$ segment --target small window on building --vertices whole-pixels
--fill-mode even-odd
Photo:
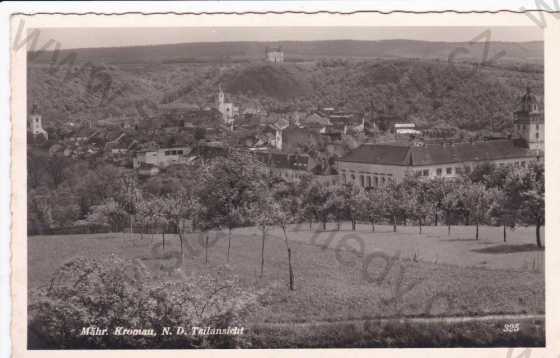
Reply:
[[[375,187],[378,187],[379,185],[379,179],[376,175],[376,177],[374,177],[374,183]]]
[[[360,175],[360,183],[361,187],[364,187],[364,176],[362,175]]]
[[[535,138],[538,139],[539,139],[539,134],[537,131],[535,134]]]
[[[452,174],[453,170],[451,167],[447,167],[449,168],[446,168],[446,174]]]
[[[355,181],[355,175],[353,174],[351,174],[350,177],[352,181]]]
[[[455,173],[458,174],[462,174],[463,172],[462,168],[460,167],[455,167]]]
[[[422,175],[425,176],[429,176],[429,169],[425,169],[422,171]]]
[[[442,169],[441,168],[437,168],[436,173],[439,177],[440,176],[442,175]]]
[[[367,186],[368,188],[371,187],[371,177],[369,176],[367,176]]]
[[[525,168],[526,164],[526,162],[525,161],[521,161],[520,166],[521,164],[521,167]]]
[[[342,174],[342,177],[343,183],[346,183],[346,174]]]
[[[465,166],[465,171],[466,173],[470,173],[471,171],[471,167],[469,166]]]
[[[381,177],[381,182],[383,186],[385,183],[385,177]]]

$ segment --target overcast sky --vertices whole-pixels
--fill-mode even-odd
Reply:
[[[294,27],[290,28],[282,27],[214,27],[154,28],[87,28],[41,29],[40,43],[53,39],[58,41],[63,49],[93,47],[111,47],[168,44],[191,42],[257,41],[302,41],[344,39],[361,40],[407,39],[417,40],[459,42],[469,41],[490,28],[493,41],[523,42],[528,41],[543,41],[543,35],[542,30],[536,26],[527,27],[369,27]]]

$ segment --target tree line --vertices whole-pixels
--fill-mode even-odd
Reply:
[[[141,179],[132,171],[105,165],[89,168],[84,162],[70,165],[57,159],[33,162],[29,166],[40,165],[47,168],[39,172],[51,178],[47,180],[31,168],[28,201],[28,218],[31,229],[39,223],[47,226],[88,224],[108,227],[109,232],[123,231],[160,234],[164,248],[167,233],[175,234],[180,242],[181,253],[188,233],[199,232],[203,234],[206,263],[210,231],[223,230],[227,232],[227,250],[226,257],[229,262],[233,229],[245,226],[257,226],[261,237],[261,253],[260,274],[264,272],[264,255],[268,232],[272,226],[281,228],[286,249],[291,287],[295,286],[288,226],[297,223],[307,223],[311,231],[314,222],[326,231],[328,223],[334,223],[339,231],[346,222],[354,232],[359,221],[369,223],[374,233],[377,224],[391,224],[396,233],[400,225],[416,225],[420,235],[424,226],[446,224],[450,235],[453,225],[464,224],[473,226],[473,236],[479,240],[479,225],[500,225],[503,229],[503,239],[507,240],[507,229],[520,225],[535,225],[536,245],[543,248],[539,230],[544,223],[544,166],[539,163],[532,163],[525,168],[485,163],[474,168],[470,173],[454,179],[428,179],[411,175],[398,182],[390,182],[383,187],[362,188],[352,183],[326,184],[316,180],[310,175],[296,182],[289,182],[275,176],[250,153],[232,150],[226,156],[209,159],[199,159],[187,165],[170,167],[159,175],[148,179]]]

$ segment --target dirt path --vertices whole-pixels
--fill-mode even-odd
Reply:
[[[394,322],[405,323],[458,323],[482,321],[502,321],[506,320],[510,323],[516,323],[520,321],[533,320],[545,320],[545,314],[510,314],[508,315],[465,316],[435,317],[419,317],[397,318],[383,318],[361,319],[350,320],[328,321],[298,322],[284,322],[258,323],[252,326],[256,327],[281,328],[285,327],[290,328],[309,328],[343,324],[390,323]]]

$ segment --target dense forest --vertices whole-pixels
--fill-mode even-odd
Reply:
[[[376,116],[394,116],[423,125],[445,125],[473,131],[483,129],[508,132],[516,99],[529,85],[539,97],[543,94],[543,66],[499,64],[481,66],[475,63],[452,64],[447,61],[406,59],[402,60],[323,60],[311,62],[275,64],[261,62],[217,64],[200,63],[180,64],[95,65],[75,68],[35,65],[29,67],[29,103],[39,103],[47,127],[70,121],[78,123],[91,119],[95,120],[124,115],[138,116],[138,105],[154,109],[165,103],[188,103],[203,106],[215,106],[218,85],[222,84],[228,98],[243,108],[257,103],[269,112],[312,111],[319,106],[335,106],[344,110],[366,113]]]

